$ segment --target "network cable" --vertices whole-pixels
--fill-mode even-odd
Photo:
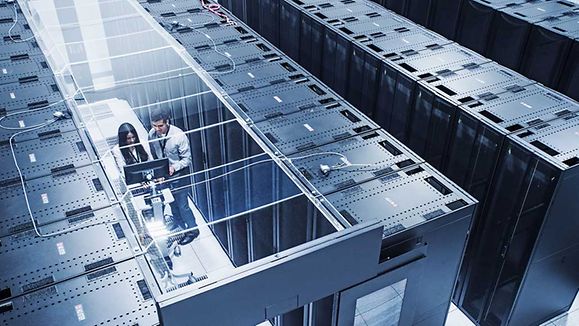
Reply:
[[[14,27],[17,25],[18,21],[17,2],[16,0],[13,1],[14,17],[14,22],[8,31],[8,35],[11,41],[15,43],[20,43],[29,41],[35,38],[33,37],[35,36],[28,37],[30,38],[22,39],[18,40],[14,39],[11,33]]]

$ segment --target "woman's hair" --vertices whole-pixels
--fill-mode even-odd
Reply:
[[[134,146],[142,161],[148,161],[148,155],[143,146],[140,142],[138,134],[135,129],[134,126],[129,123],[124,123],[119,126],[118,131],[118,141],[120,149],[126,164],[132,164],[137,163],[133,157],[130,152],[129,144],[127,144],[127,134],[132,133],[135,138],[135,144]]]

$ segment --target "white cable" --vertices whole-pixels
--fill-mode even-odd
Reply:
[[[33,215],[24,180],[23,174],[17,160],[13,144],[13,141],[15,137],[21,134],[35,130],[49,125],[57,121],[59,119],[52,119],[42,124],[40,124],[35,127],[18,132],[12,135],[9,140],[9,144],[14,163],[18,172],[21,185],[24,195],[26,206],[31,219],[32,224],[35,232],[39,237],[50,237],[63,234],[69,232],[77,230],[84,227],[113,223],[114,222],[108,221],[102,222],[85,225],[84,224],[88,223],[90,219],[82,222],[73,227],[67,228],[63,230],[45,234],[42,234],[39,230]]]
[[[8,35],[12,42],[16,43],[20,43],[29,41],[35,38],[32,36],[28,38],[19,40],[15,40],[12,35],[11,32],[18,22],[17,2],[18,1],[14,0],[13,9],[14,7],[14,22],[8,31]]]

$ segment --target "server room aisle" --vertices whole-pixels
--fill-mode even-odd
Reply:
[[[579,326],[579,295],[578,295],[568,313],[562,314],[545,323],[541,326]],[[453,303],[451,305],[446,323],[446,326],[475,326]]]
[[[196,223],[199,227],[200,234],[194,241],[189,244],[180,246],[181,252],[178,256],[172,255],[173,268],[172,273],[174,276],[170,279],[164,278],[162,286],[167,290],[186,282],[189,276],[192,275],[198,280],[207,278],[210,272],[213,279],[234,268],[227,255],[207,225],[201,214],[195,205],[190,200],[190,206],[195,216]]]

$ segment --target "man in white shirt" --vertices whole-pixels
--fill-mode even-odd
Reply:
[[[179,127],[169,124],[169,114],[164,111],[151,112],[151,120],[152,128],[149,133],[149,138],[152,155],[154,159],[168,158],[170,165],[169,170],[169,174],[174,181],[171,181],[172,194],[175,199],[171,206],[174,222],[183,229],[189,229],[197,227],[194,216],[189,206],[188,198],[190,187],[190,177],[191,153],[189,141],[186,134]],[[199,234],[199,230],[195,229],[184,234],[184,236],[179,242],[180,245],[184,245],[193,241]]]

